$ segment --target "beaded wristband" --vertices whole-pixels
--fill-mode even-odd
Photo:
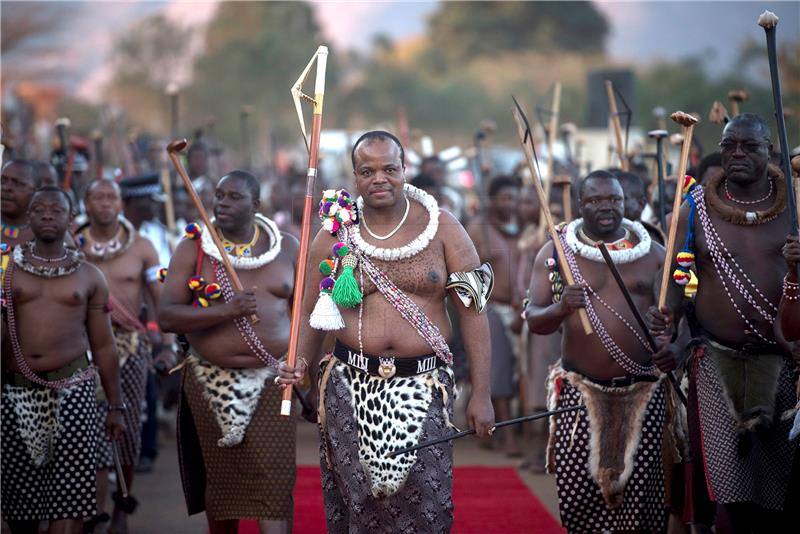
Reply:
[[[783,281],[783,298],[790,301],[795,301],[800,300],[800,283],[793,283],[788,280],[788,272]]]

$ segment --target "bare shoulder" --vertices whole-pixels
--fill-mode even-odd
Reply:
[[[82,264],[80,271],[82,274],[83,278],[89,287],[93,289],[100,287],[104,288],[107,287],[107,282],[104,274],[97,266],[90,262],[84,261]]]
[[[662,264],[664,261],[666,253],[664,246],[652,240],[649,255],[650,257],[660,264]]]
[[[440,209],[439,222],[439,230],[440,238],[446,243],[451,239],[458,239],[459,241],[470,240],[469,236],[466,230],[459,220],[449,211],[444,209]]]
[[[137,233],[134,238],[133,246],[140,252],[140,254],[146,257],[150,257],[157,254],[155,247],[149,239]]]
[[[537,265],[542,262],[548,258],[552,257],[554,253],[554,244],[552,240],[547,240],[544,244],[539,250],[536,256],[535,261]]]
[[[196,258],[196,241],[188,238],[183,238],[178,244],[172,256],[170,263],[170,267],[177,265],[185,264],[189,262],[193,262]]]
[[[312,241],[310,249],[311,254],[317,256],[321,253],[326,252],[330,252],[331,247],[338,241],[338,238],[321,227]]]

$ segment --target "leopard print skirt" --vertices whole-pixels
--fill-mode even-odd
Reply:
[[[449,368],[440,368],[422,375],[385,379],[365,374],[332,357],[322,362],[321,385],[320,449],[323,492],[328,530],[332,533],[361,532],[450,532],[453,520],[452,479],[453,443],[443,443],[391,459],[386,456],[390,452],[441,436],[453,430],[450,423],[454,398],[452,372]]]

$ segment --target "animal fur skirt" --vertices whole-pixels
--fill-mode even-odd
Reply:
[[[89,380],[62,390],[57,390],[33,387],[15,387],[5,384],[2,390],[2,515],[6,521],[33,521],[88,517],[96,514],[95,467],[97,405],[95,396],[96,380]]]
[[[573,372],[566,372],[556,364],[548,378],[549,410],[584,404],[588,409],[551,416],[550,439],[548,446],[548,470],[555,473],[559,499],[559,510],[563,526],[571,533],[628,530],[663,531],[666,527],[667,511],[665,500],[665,470],[663,448],[667,407],[664,381],[635,383],[625,387],[602,387]]]
[[[390,459],[389,452],[436,438],[453,431],[450,421],[454,396],[452,372],[449,368],[438,368],[430,372],[409,377],[394,377],[387,379],[369,375],[349,366],[330,355],[320,364],[320,446],[322,483],[328,531],[332,533],[390,533],[409,532],[448,533],[453,523],[452,476],[453,451],[451,443],[443,443]]]
[[[178,444],[181,476],[189,515],[206,511],[213,520],[250,519],[264,519],[278,521],[291,521],[293,516],[293,492],[296,474],[296,418],[280,416],[282,392],[273,382],[274,370],[269,368],[245,369],[230,369],[217,366],[191,355],[183,369],[182,393],[178,416]]]

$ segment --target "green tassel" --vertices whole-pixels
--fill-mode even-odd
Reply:
[[[347,308],[352,308],[358,305],[362,302],[362,294],[357,281],[354,275],[353,267],[348,265],[343,268],[341,273],[337,278],[331,295],[335,303],[339,306]]]

